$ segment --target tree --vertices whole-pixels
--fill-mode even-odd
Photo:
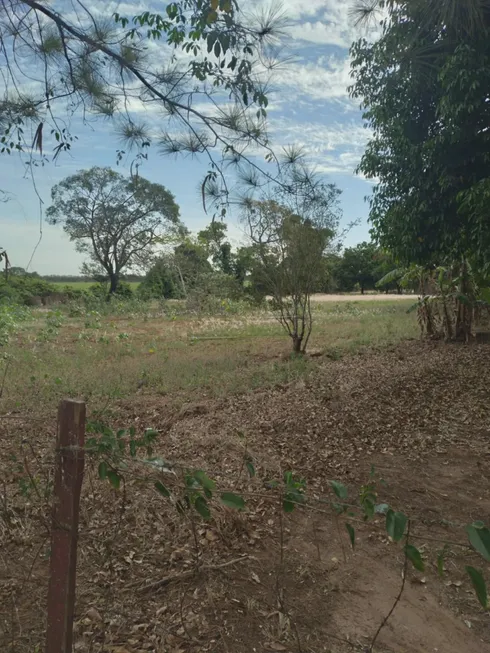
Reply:
[[[365,290],[373,288],[376,280],[377,250],[376,246],[372,243],[363,242],[354,247],[345,249],[335,268],[335,276],[340,289],[346,291],[352,291],[358,284],[362,294],[364,294]]]
[[[464,259],[469,258],[477,264],[473,267],[487,269],[490,264],[490,223],[486,214],[490,191],[489,123],[490,119],[490,12],[487,0],[426,2],[422,0],[403,2],[382,2],[388,17],[382,24],[382,37],[373,44],[362,38],[352,47],[354,84],[351,90],[353,96],[361,100],[365,119],[374,132],[358,169],[368,177],[378,179],[371,201],[370,214],[375,238],[403,264],[417,263],[426,267],[452,264],[456,261],[465,269]]]
[[[208,260],[208,254],[205,248],[188,237],[180,244],[175,247],[173,254],[168,259],[172,267],[177,273],[182,289],[183,296],[187,297],[188,291],[196,287],[199,283],[202,277],[212,272],[212,268]]]
[[[138,119],[138,112],[147,107],[162,124],[157,142],[163,153],[205,153],[211,163],[208,177],[218,180],[225,187],[225,177],[220,173],[222,160],[234,157],[245,162],[247,146],[267,147],[264,125],[267,103],[265,86],[276,61],[272,50],[281,34],[282,17],[276,10],[255,15],[241,13],[235,0],[184,0],[168,3],[162,14],[145,11],[132,17],[117,13],[109,16],[101,8],[78,2],[75,11],[67,12],[39,0],[2,0],[0,15],[0,62],[4,75],[4,95],[0,102],[1,152],[38,150],[43,157],[56,158],[75,143],[71,127],[73,118],[105,117],[113,122],[126,147],[137,148],[136,165],[147,156],[147,149],[154,139],[155,127]]]
[[[169,232],[176,232],[183,227],[179,220],[179,209],[172,194],[161,185],[152,183],[141,177],[127,178],[109,168],[94,167],[69,177],[54,187],[51,192],[52,204],[46,212],[49,224],[61,224],[79,252],[88,254],[91,264],[108,276],[110,283],[109,294],[116,292],[122,271],[145,267],[156,247]]]
[[[298,354],[306,351],[312,328],[311,296],[319,282],[321,276],[323,255],[334,234],[326,214],[322,219],[305,217],[294,214],[290,209],[273,200],[261,200],[248,203],[244,217],[252,246],[254,261],[252,265],[252,277],[254,282],[261,285],[272,298],[271,303],[280,323],[292,339],[293,351]]]
[[[207,227],[199,232],[197,238],[199,243],[205,248],[215,267],[226,275],[234,275],[234,262],[232,252],[231,244],[226,240],[227,224],[221,221],[213,220]]]

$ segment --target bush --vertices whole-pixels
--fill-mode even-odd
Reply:
[[[164,260],[158,260],[149,271],[138,287],[137,293],[143,300],[156,299],[178,299],[182,297],[182,290],[174,272],[167,265]]]
[[[56,294],[58,290],[56,286],[37,277],[33,277],[25,275],[11,276],[7,281],[3,280],[0,284],[0,302],[6,301],[10,303],[16,303],[28,305],[33,303],[34,298],[45,298],[52,294]]]
[[[29,309],[17,304],[6,304],[0,304],[0,346],[7,344],[11,335],[15,333],[20,322],[24,321],[30,318],[31,315]]]
[[[133,297],[133,291],[130,284],[125,281],[120,281],[117,288],[116,292],[113,294],[119,298],[124,299],[128,299]]]

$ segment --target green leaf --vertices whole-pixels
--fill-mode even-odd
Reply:
[[[393,541],[397,542],[401,540],[404,534],[407,522],[407,517],[403,513],[399,512],[395,512],[390,509],[386,514],[386,529],[388,534]]]
[[[405,549],[407,557],[412,563],[415,569],[422,572],[425,568],[425,566],[419,550],[415,546],[408,544]]]
[[[110,483],[114,489],[118,490],[120,487],[121,478],[117,472],[113,470],[109,470],[107,473],[107,477],[108,477]]]
[[[197,512],[206,520],[210,519],[211,515],[206,499],[202,496],[198,496],[194,502],[194,506]]]
[[[466,570],[471,580],[474,589],[478,599],[480,603],[484,609],[488,609],[488,598],[486,585],[485,581],[481,572],[470,566],[466,566]]]
[[[102,480],[106,480],[108,471],[108,467],[107,462],[103,461],[99,464],[98,468],[98,472],[99,478]]]
[[[374,502],[371,498],[367,497],[365,497],[362,501],[362,507],[364,511],[364,520],[370,519],[370,518],[374,517],[375,511],[375,506]]]
[[[215,482],[207,476],[205,472],[201,470],[194,471],[194,477],[202,487],[212,491],[215,487]]]
[[[293,512],[295,507],[295,503],[286,499],[283,502],[283,509],[285,513],[289,513]]]
[[[137,452],[137,448],[136,441],[133,439],[131,439],[129,445],[130,453],[131,457],[135,457]]]
[[[245,503],[244,499],[240,496],[234,493],[229,492],[222,493],[220,498],[222,503],[226,506],[238,510],[243,510],[245,507]]]
[[[169,490],[159,481],[156,481],[154,485],[155,489],[163,496],[167,498],[171,496],[171,494]]]
[[[334,492],[338,498],[342,499],[346,499],[348,495],[347,489],[342,483],[335,481],[330,481],[329,483]]]
[[[481,521],[477,521],[466,527],[466,529],[470,543],[479,554],[490,563],[490,531]]]
[[[351,524],[347,523],[345,525],[348,532],[352,548],[353,550],[355,547],[355,531]]]
[[[255,477],[256,473],[255,470],[253,463],[249,461],[246,462],[246,467],[250,477],[251,478]]]
[[[345,511],[345,507],[344,505],[337,502],[332,502],[331,505],[337,515],[343,514]]]

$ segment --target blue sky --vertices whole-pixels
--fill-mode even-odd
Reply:
[[[305,6],[294,0],[287,0],[282,3],[290,22],[287,46],[293,60],[281,67],[274,76],[268,119],[268,129],[274,149],[291,143],[302,146],[311,162],[327,181],[335,183],[342,190],[341,203],[345,224],[357,219],[362,220],[346,237],[345,244],[350,245],[369,238],[365,197],[371,190],[372,185],[354,174],[369,135],[363,124],[359,109],[348,96],[347,88],[350,82],[348,48],[357,35],[352,26],[348,0],[312,0]],[[51,186],[78,170],[96,165],[116,167],[116,152],[121,145],[109,122],[93,122],[88,126],[74,120],[72,130],[78,137],[71,154],[63,154],[56,163],[32,168],[35,185],[18,155],[0,155],[0,187],[11,194],[12,200],[0,206],[1,245],[7,249],[12,265],[26,266],[39,239],[40,223],[42,218],[42,239],[34,255],[30,268],[42,274],[77,274],[83,260],[60,228],[48,225],[44,219],[44,211],[49,205]],[[161,156],[154,147],[141,170],[142,175],[165,186],[174,194],[181,209],[181,218],[191,230],[196,231],[209,222],[211,216],[204,214],[200,198],[199,184],[207,170],[206,162],[187,158]],[[102,5],[108,16],[117,10],[133,16],[142,6],[113,2]],[[232,214],[229,218],[229,231],[233,244],[239,244],[241,237],[240,226]],[[91,7],[101,9],[101,2],[92,0]]]

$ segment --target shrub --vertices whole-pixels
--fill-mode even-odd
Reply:
[[[51,294],[55,294],[58,290],[56,286],[37,277],[33,277],[25,275],[11,276],[7,281],[3,280],[0,284],[0,302],[6,301],[29,305],[35,297],[42,298],[49,296]]]

